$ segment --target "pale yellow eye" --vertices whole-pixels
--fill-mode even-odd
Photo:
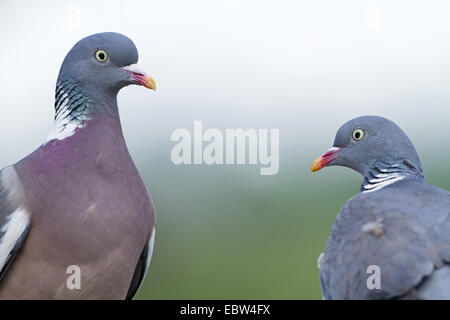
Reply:
[[[108,56],[105,50],[99,49],[98,49],[95,54],[95,58],[100,62],[105,62],[107,60]]]
[[[363,138],[365,134],[363,129],[358,128],[353,131],[352,136],[355,141],[359,141]]]

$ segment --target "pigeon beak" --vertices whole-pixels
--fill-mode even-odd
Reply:
[[[311,172],[314,172],[319,170],[327,166],[328,165],[337,158],[337,153],[339,153],[344,148],[331,147],[325,154],[320,157],[317,158],[312,164],[311,168]]]
[[[156,91],[156,84],[155,80],[151,77],[139,71],[131,69],[131,65],[123,68],[125,72],[129,75],[133,83],[144,86],[152,90]]]

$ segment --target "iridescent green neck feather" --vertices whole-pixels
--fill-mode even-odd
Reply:
[[[84,127],[84,122],[90,119],[89,115],[92,103],[92,102],[83,90],[79,87],[75,81],[71,80],[65,80],[57,83],[55,95],[55,126],[53,131],[47,140],[50,141],[55,139],[62,140],[74,134],[78,128]]]

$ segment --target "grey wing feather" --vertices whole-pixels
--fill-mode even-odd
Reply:
[[[21,234],[14,245],[13,249],[12,249],[7,258],[1,270],[0,271],[0,281],[2,280],[9,268],[11,266],[23,245],[24,242],[28,234],[31,227],[31,223],[28,223],[25,229]]]
[[[146,270],[146,261],[148,257],[148,254],[149,248],[147,243],[144,248],[141,254],[139,259],[135,270],[133,276],[128,292],[126,298],[126,300],[130,300],[134,297],[138,290],[145,276]]]
[[[156,227],[154,227],[152,231],[151,237],[149,241],[145,246],[141,254],[134,272],[133,276],[127,295],[125,299],[130,301],[135,295],[144,281],[148,271],[153,252],[154,243],[156,231]]]
[[[20,181],[13,167],[8,167],[0,172],[0,281],[3,278],[21,249],[30,229],[31,225],[30,214],[23,208],[23,192]]]
[[[450,205],[450,194],[439,189],[426,185],[419,189],[403,185],[402,192],[397,192],[396,188],[389,188],[368,194],[359,194],[347,202],[336,219],[322,262],[320,276],[324,299],[385,299],[400,298],[419,287],[427,279],[433,279],[437,269],[446,265],[450,246],[449,236],[450,230],[450,221],[447,209]],[[372,265],[380,267],[381,289],[369,289],[366,282],[371,275],[366,268]],[[439,272],[439,279],[443,279]],[[446,287],[450,287],[449,281]],[[402,186],[398,183],[397,188]]]
[[[420,299],[433,300],[439,300],[450,299],[450,266],[446,265],[446,266],[436,270],[428,277],[424,279],[423,283],[415,289],[415,296]]]

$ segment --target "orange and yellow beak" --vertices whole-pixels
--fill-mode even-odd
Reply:
[[[311,168],[311,172],[314,172],[319,170],[325,167],[335,160],[337,157],[337,155],[343,148],[332,147],[332,148],[328,150],[325,154],[320,157],[317,158],[312,164]]]
[[[124,69],[132,79],[134,83],[140,85],[144,86],[149,89],[156,91],[156,84],[155,80],[151,77],[145,74],[138,71],[131,70],[131,69],[126,67],[122,69]]]
[[[155,81],[152,77],[148,76],[144,76],[142,83],[145,87],[154,91],[156,91],[156,83]]]

